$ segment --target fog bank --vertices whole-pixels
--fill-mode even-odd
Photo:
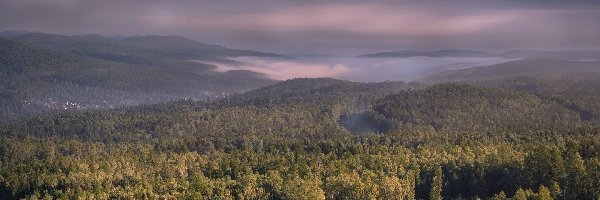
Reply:
[[[294,78],[302,78],[331,77],[341,79],[364,82],[377,82],[389,80],[394,80],[413,81],[435,73],[448,70],[490,65],[496,64],[512,60],[504,58],[476,58],[442,57],[444,58],[430,57],[392,58],[368,58],[346,57],[302,57],[294,59],[264,58],[252,57],[231,58],[242,64],[224,64],[210,63],[217,66],[217,71],[223,72],[231,70],[247,70],[265,74],[272,79],[283,80]]]

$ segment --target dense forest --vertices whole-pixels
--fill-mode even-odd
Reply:
[[[324,78],[314,79],[293,79],[248,92],[213,101],[181,100],[152,105],[104,110],[59,113],[6,122],[0,126],[0,199],[67,199],[80,198],[105,199],[401,199],[600,199],[600,171],[599,80],[592,75],[565,78],[547,77],[516,77],[503,80],[487,80],[474,83],[450,83],[431,85],[400,82],[361,83]]]
[[[235,70],[222,73],[214,71],[215,65],[205,63],[222,63],[236,62],[226,58],[238,56],[254,56],[283,57],[278,55],[245,50],[231,49],[216,45],[212,45],[177,36],[133,36],[120,39],[96,35],[82,35],[68,36],[39,33],[23,33],[0,39],[0,121],[22,118],[64,110],[79,110],[105,108],[155,103],[184,98],[192,98],[204,100],[211,98],[215,99],[277,83],[262,74],[240,70]]]
[[[156,200],[579,200],[600,200],[600,0],[285,0],[0,0],[0,200]]]

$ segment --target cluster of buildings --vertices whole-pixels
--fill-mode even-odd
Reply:
[[[47,99],[33,99],[25,100],[24,103],[25,105],[30,106],[38,107],[45,110],[76,110],[89,109],[108,108],[113,107],[106,101],[100,101],[84,103],[78,102],[66,101],[60,100],[53,98],[49,98]]]

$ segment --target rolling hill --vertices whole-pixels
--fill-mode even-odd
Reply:
[[[496,80],[509,78],[519,76],[560,76],[577,75],[593,73],[600,73],[600,62],[596,61],[572,61],[543,58],[530,58],[521,60],[511,61],[494,65],[445,71],[427,77],[421,80],[428,82],[454,82],[467,81],[490,80]]]
[[[228,98],[228,102],[234,102],[239,105],[248,104],[263,104],[268,103],[272,104],[281,103],[285,104],[292,102],[305,103],[309,102],[316,103],[321,103],[325,102],[342,104],[351,101],[363,101],[369,99],[373,100],[378,97],[397,92],[410,88],[416,88],[421,85],[415,84],[410,84],[400,81],[393,81],[374,83],[362,83],[343,80],[339,80],[331,78],[297,78],[280,82],[280,83],[254,90]]]
[[[450,50],[426,51],[394,51],[377,53],[360,55],[357,57],[368,58],[374,58],[397,57],[401,58],[406,57],[415,57],[419,56],[432,57],[496,57],[496,55],[488,52],[471,50],[464,50],[448,49]]]
[[[409,50],[381,52],[356,56],[363,58],[402,58],[423,56],[426,57],[499,57],[516,59],[521,58],[544,58],[553,59],[576,60],[600,60],[600,51],[588,50],[565,50],[561,51],[539,50],[513,50],[500,53],[493,53],[475,50],[462,50],[450,49],[448,50],[426,51],[415,51]]]
[[[2,105],[0,109],[0,119],[6,120],[62,110],[71,110],[97,108],[106,108],[118,106],[154,103],[188,97],[202,99],[217,98],[254,89],[275,83],[261,74],[248,71],[233,71],[222,73],[214,71],[215,66],[187,60],[209,60],[213,62],[228,62],[228,56],[277,56],[270,54],[251,51],[230,49],[216,45],[210,45],[175,36],[138,36],[125,39],[117,39],[95,35],[67,36],[39,33],[31,33],[16,36],[11,39],[0,39],[0,74],[2,86],[0,90]]]
[[[384,116],[387,121],[389,127],[420,126],[430,126],[439,131],[479,131],[502,130],[543,129],[556,129],[568,127],[576,127],[582,123],[577,113],[554,102],[541,99],[534,95],[523,92],[519,92],[512,90],[489,87],[453,84],[443,84],[420,90],[402,92],[380,99],[374,106],[374,111]]]
[[[500,56],[508,58],[551,58],[555,59],[576,60],[600,60],[600,51],[553,51],[531,50],[512,50],[514,51],[509,51],[499,54]]]
[[[404,199],[427,199],[435,174],[445,174],[444,198],[485,198],[505,193],[512,195],[534,184],[545,185],[555,183],[554,179],[537,175],[561,172],[569,179],[559,184],[573,192],[578,187],[565,184],[579,179],[598,180],[600,145],[597,125],[580,119],[577,113],[565,105],[516,89],[456,84],[442,84],[420,89],[408,87],[401,82],[373,83],[359,83],[325,79],[294,79],[243,94],[210,102],[187,100],[150,105],[106,110],[92,110],[40,116],[0,124],[0,146],[2,162],[0,166],[0,197],[7,199],[33,197],[78,197],[82,194],[112,198],[144,197],[150,193],[157,197],[173,197],[187,199],[217,198],[223,196],[245,197],[255,191],[264,198],[287,199],[313,193],[323,198],[326,193],[337,199],[369,199],[367,191],[372,191],[384,200],[389,196],[389,188],[400,188]],[[538,82],[538,88],[561,87],[563,82]],[[587,191],[594,189],[597,183],[582,186]],[[598,86],[597,82],[572,83],[580,86],[590,84]],[[582,170],[569,170],[575,165]],[[377,101],[361,101],[371,97]],[[125,194],[132,187],[140,188]],[[589,92],[584,88],[575,93]]]

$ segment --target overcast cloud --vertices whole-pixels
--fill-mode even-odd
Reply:
[[[459,48],[499,51],[514,49],[600,49],[600,1],[555,1],[551,0],[479,1],[471,0],[441,1],[325,1],[307,0],[299,1],[233,0],[206,0],[202,1],[182,0],[161,1],[157,0],[118,0],[95,1],[71,0],[0,0],[0,30],[13,30],[36,31],[64,34],[81,34],[94,33],[108,35],[158,34],[165,35],[180,35],[203,41],[239,48],[259,50],[287,54],[322,54],[349,55],[401,49],[431,50],[436,49]]]

